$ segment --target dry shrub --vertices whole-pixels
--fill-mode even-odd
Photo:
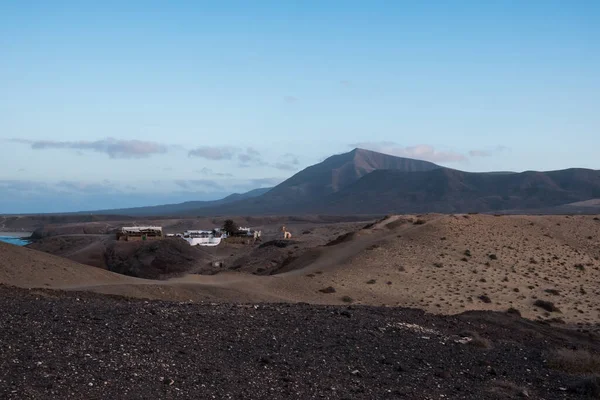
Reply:
[[[354,301],[351,297],[347,296],[343,296],[341,299],[343,302],[348,303],[352,303]]]
[[[560,309],[559,309],[555,306],[553,302],[548,301],[544,300],[539,300],[539,299],[534,302],[534,306],[541,308],[546,311],[551,312],[560,312]]]
[[[484,294],[485,295],[480,295],[478,298],[483,302],[488,304],[492,302],[489,296],[488,296]]]
[[[334,293],[337,291],[331,286],[324,288],[318,291],[326,294]]]
[[[517,309],[513,307],[510,307],[507,311],[508,315],[509,314],[515,315],[521,317],[521,312]]]
[[[461,337],[469,337],[472,339],[468,344],[475,347],[486,349],[490,349],[492,346],[491,341],[487,339],[480,336],[478,332],[472,331],[465,331],[460,334]]]
[[[548,365],[552,368],[569,373],[578,374],[600,374],[600,356],[583,349],[579,349],[575,350],[563,348],[552,351],[548,358]]]

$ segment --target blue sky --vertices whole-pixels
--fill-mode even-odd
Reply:
[[[580,167],[600,169],[600,26],[600,2],[594,1],[495,1],[305,1],[301,2],[199,1],[8,1],[0,2],[0,213],[43,212],[131,206],[217,198],[231,192],[271,186],[327,156],[360,147],[427,160],[466,171],[513,170],[545,170]]]

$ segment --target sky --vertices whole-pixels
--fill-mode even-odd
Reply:
[[[600,169],[600,2],[596,1],[359,1],[136,1],[5,1],[0,2],[0,213],[58,212],[148,205],[219,198],[233,192],[273,186],[306,167],[357,147],[425,160],[465,171],[502,171],[551,170],[575,167]]]

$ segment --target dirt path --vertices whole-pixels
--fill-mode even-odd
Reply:
[[[358,231],[357,236],[346,242],[335,245],[330,247],[318,249],[318,257],[313,261],[303,266],[291,263],[289,267],[289,271],[276,275],[283,277],[304,275],[308,273],[319,271],[331,271],[343,267],[346,263],[359,254],[370,248],[377,246],[381,243],[419,228],[419,225],[414,225],[409,223],[394,229],[389,229],[387,226],[396,222],[400,219],[400,216],[392,216],[363,231]],[[441,218],[436,216],[431,222]],[[300,263],[304,260],[299,260]]]

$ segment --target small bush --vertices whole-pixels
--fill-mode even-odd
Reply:
[[[488,257],[492,260],[497,260],[497,258],[496,254],[489,254]]]
[[[442,268],[443,267],[443,263],[439,262],[435,262],[433,265],[438,268]]]
[[[584,265],[580,263],[579,264],[575,264],[575,268],[581,271],[584,271],[585,269]]]
[[[560,312],[560,311],[552,302],[538,299],[534,302],[534,306],[538,307],[549,312]]]
[[[351,297],[347,296],[343,296],[341,299],[343,302],[348,303],[352,303],[354,301]]]
[[[600,356],[596,354],[593,354],[586,350],[582,349],[573,350],[564,348],[552,351],[548,358],[548,365],[552,368],[575,374],[591,374],[600,373]]]
[[[491,342],[487,339],[481,337],[477,332],[469,331],[465,331],[460,334],[461,337],[469,337],[472,339],[468,344],[472,346],[480,348],[489,349],[492,347]]]
[[[482,302],[486,303],[490,303],[492,302],[490,298],[488,297],[490,296],[485,295],[481,295],[478,297]]]
[[[553,295],[560,295],[560,291],[556,289],[546,289],[545,292]]]
[[[421,225],[426,223],[426,221],[422,219],[418,219],[412,223],[415,225]]]
[[[518,309],[511,307],[507,310],[507,313],[512,315],[516,315],[520,317],[521,315],[520,311]]]
[[[321,292],[327,294],[335,293],[337,291],[331,286],[324,288],[319,290],[319,292]]]
[[[593,220],[596,221],[600,221],[600,218],[596,217],[594,217]]]
[[[468,250],[465,250],[464,255],[470,257],[471,257],[472,254],[471,254],[470,250],[466,249]]]
[[[375,284],[376,282],[376,280],[374,279],[372,279],[366,282],[368,284]]]

